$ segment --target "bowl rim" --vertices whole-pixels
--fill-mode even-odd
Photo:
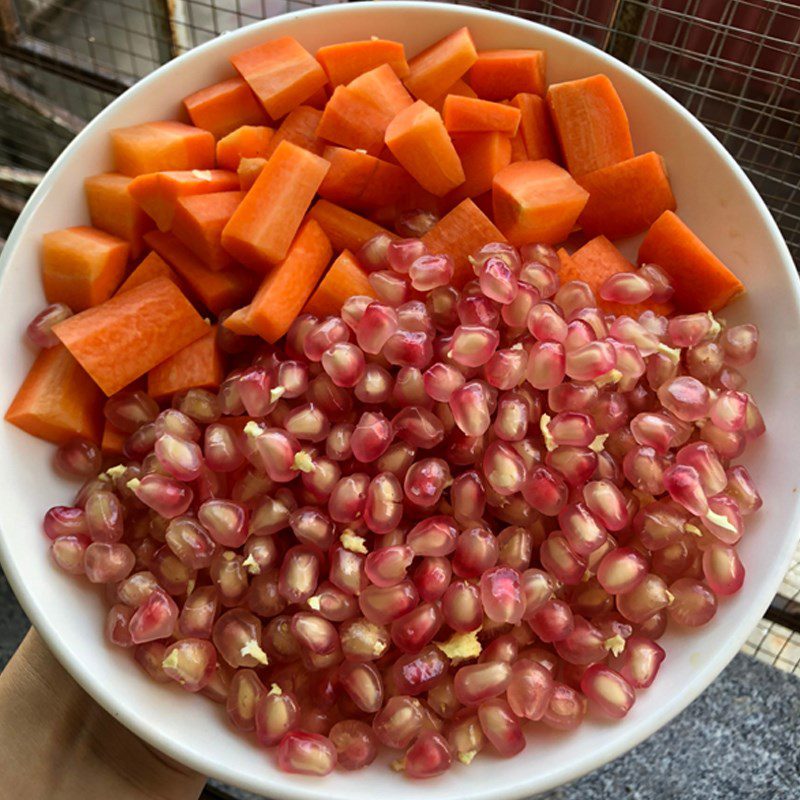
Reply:
[[[776,554],[784,568],[776,579],[758,586],[748,607],[728,633],[727,641],[694,674],[685,691],[663,706],[660,713],[635,724],[612,746],[600,746],[582,761],[566,765],[544,780],[537,777],[489,787],[464,785],[460,797],[511,800],[557,788],[577,779],[623,755],[662,727],[688,706],[709,685],[734,657],[768,606],[779,585],[800,536],[800,502],[796,499],[789,521],[784,551]],[[292,800],[326,800],[330,797],[322,781],[317,788],[288,774],[284,781],[265,775],[261,786],[254,786],[231,769],[209,767],[198,751],[166,736],[135,708],[117,703],[113,691],[93,679],[90,664],[82,660],[48,618],[46,611],[23,579],[4,536],[0,535],[0,562],[20,604],[56,658],[91,697],[132,732],[162,752],[204,775],[257,791],[270,790]],[[476,25],[485,19],[501,17],[533,32],[543,32],[626,73],[627,77],[654,95],[692,126],[730,169],[760,213],[758,221],[765,228],[781,258],[781,267],[789,276],[795,307],[800,309],[800,283],[791,254],[770,211],[736,160],[697,118],[659,86],[632,67],[576,37],[520,17],[483,8],[422,0],[394,0],[385,3],[359,4],[359,13],[372,14],[405,11],[421,14],[445,12],[466,26]],[[285,17],[322,19],[353,11],[349,3],[337,3],[274,16],[221,34],[162,65],[121,94],[92,119],[55,160],[16,221],[0,257],[0,286],[3,282],[24,230],[55,182],[64,163],[69,161],[82,139],[103,128],[107,117],[120,105],[145,97],[150,86],[162,80],[178,64],[205,57],[223,39],[240,38],[262,28],[267,35],[272,25]]]

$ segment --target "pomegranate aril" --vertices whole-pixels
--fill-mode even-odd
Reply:
[[[170,519],[185,513],[193,501],[193,493],[191,489],[174,478],[153,473],[153,474],[144,475],[141,479],[135,478],[128,483],[128,487],[141,502],[165,518]]]
[[[433,508],[439,501],[445,489],[452,482],[448,463],[441,459],[427,458],[413,463],[404,477],[404,491],[407,498],[418,507],[425,508]],[[417,549],[417,555],[442,555],[446,553],[437,552],[422,552]]]
[[[664,472],[664,481],[665,487],[673,500],[682,506],[690,513],[697,516],[704,517],[708,511],[708,501],[704,492],[697,470],[691,466],[678,464],[671,467]]]
[[[653,290],[651,296],[652,301],[656,303],[665,303],[672,297],[674,290],[669,277],[658,265],[650,264],[643,264],[638,273],[642,277],[643,277],[650,283]]]
[[[553,301],[563,310],[564,314],[568,316],[575,311],[585,308],[591,308],[597,305],[593,291],[585,281],[573,280],[562,284],[553,298]]]
[[[438,362],[429,367],[423,375],[424,387],[429,397],[438,402],[448,402],[455,391],[465,384],[464,374],[453,366]]]
[[[603,300],[625,304],[635,304],[642,303],[653,295],[653,285],[642,275],[635,272],[620,272],[612,275],[604,281],[599,290],[599,295]]]
[[[88,496],[84,510],[84,517],[89,536],[96,542],[117,542],[123,537],[124,527],[124,510],[119,498],[113,492],[101,489]]]
[[[397,768],[401,768],[410,778],[421,779],[431,778],[440,775],[450,768],[452,761],[452,756],[446,739],[439,733],[429,730],[423,730],[408,750],[401,762],[398,762]]]
[[[762,505],[763,501],[746,467],[737,464],[726,471],[727,481],[725,492],[737,502],[741,515],[746,516],[756,512]]]
[[[742,431],[746,439],[751,440],[759,437],[765,433],[766,427],[762,416],[753,398],[748,395],[748,399],[745,416],[745,422]]]
[[[724,366],[724,354],[720,345],[710,340],[689,348],[685,352],[685,363],[689,375],[701,381],[710,381],[718,375]]]
[[[444,557],[423,557],[419,562],[413,573],[412,578],[418,590],[420,597],[423,601],[430,602],[440,599],[444,594],[450,584],[452,573],[451,561]]]
[[[443,624],[443,616],[438,603],[423,603],[395,621],[391,625],[391,637],[394,644],[403,652],[414,653],[418,652],[434,638]]]
[[[394,239],[388,234],[382,232],[377,234],[362,244],[355,253],[356,258],[361,266],[369,272],[388,268],[388,249]]]
[[[490,743],[501,757],[511,757],[519,753],[525,748],[526,742],[518,720],[505,700],[497,698],[484,701],[478,708],[478,717],[482,731]]]
[[[453,558],[453,569],[458,576],[464,578],[477,578],[486,570],[492,567],[497,563],[499,551],[497,537],[490,531],[481,527],[473,527],[463,531],[457,536],[455,551]]]
[[[543,301],[533,306],[526,321],[527,328],[533,337],[540,342],[552,342],[563,343],[568,334],[568,326],[559,308],[554,304],[547,301]]]
[[[716,451],[721,458],[730,460],[738,457],[743,453],[746,445],[746,441],[742,432],[728,432],[716,427],[711,421],[703,421],[699,426],[701,440],[708,442]]]
[[[667,609],[668,614],[671,620],[681,625],[689,627],[696,627],[706,624],[715,615],[717,608],[717,600],[713,591],[704,583],[692,578],[680,578],[669,585],[669,592],[672,598]]]
[[[135,557],[132,550],[126,544],[95,541],[88,545],[83,553],[83,560],[85,575],[91,583],[114,583],[122,580],[130,574],[135,564]]]
[[[573,628],[567,635],[555,642],[555,649],[558,654],[566,663],[576,665],[583,665],[595,663],[604,660],[608,654],[605,644],[606,638],[600,630],[581,616],[575,616]]]
[[[587,507],[602,524],[610,531],[620,531],[629,523],[629,517],[624,496],[617,486],[608,480],[596,480],[586,484],[583,490],[583,497]]]
[[[451,256],[447,255],[432,255],[424,254],[416,258],[408,267],[408,274],[413,288],[418,291],[427,291],[449,284],[452,278],[456,266]]]
[[[518,282],[517,275],[519,268],[514,269],[501,257],[492,256],[485,260],[479,271],[479,283],[481,290],[485,296],[494,301],[506,305],[512,302],[516,297],[518,290]]]
[[[500,661],[487,661],[487,662],[461,667],[455,672],[454,681],[455,694],[460,703],[466,706],[478,706],[485,700],[502,694],[508,686],[511,679],[512,669],[510,664]]]
[[[546,516],[556,516],[566,503],[568,494],[568,488],[562,477],[550,467],[543,465],[539,465],[528,471],[527,478],[521,488],[522,494],[526,502],[530,504],[536,511]]]
[[[218,618],[213,627],[212,640],[220,656],[233,668],[245,667],[252,668],[269,663],[267,657],[261,646],[261,637],[262,631],[261,622],[258,617],[242,609],[238,608],[227,611]]]
[[[228,473],[237,470],[245,461],[240,438],[229,426],[222,424],[212,424],[207,427],[204,434],[203,456],[208,467],[216,472]]]
[[[312,776],[324,776],[332,772],[337,763],[337,756],[336,749],[328,738],[320,734],[297,731],[287,732],[278,745],[277,763],[280,769],[286,772]]]
[[[759,332],[755,325],[749,324],[728,327],[723,333],[720,339],[726,363],[738,367],[748,364],[755,358],[758,346]]]
[[[339,767],[346,770],[357,770],[369,765],[374,761],[377,755],[378,747],[377,737],[371,727],[361,720],[349,719],[335,723],[328,734],[330,740],[336,749]]]
[[[400,236],[411,237],[421,237],[433,228],[439,220],[437,214],[428,210],[414,208],[404,211],[400,213],[394,223],[395,229]]]
[[[476,630],[482,623],[484,616],[481,594],[478,588],[475,584],[464,581],[454,581],[446,590],[441,598],[442,611],[446,624],[455,631],[465,633]]]
[[[85,536],[89,534],[89,529],[84,509],[67,506],[54,506],[46,512],[43,523],[43,529],[48,538],[55,539],[62,536],[73,535]]]
[[[390,307],[397,308],[407,301],[411,293],[410,284],[406,278],[394,272],[387,270],[379,270],[368,275],[368,281],[379,301]]]
[[[140,644],[172,636],[178,620],[178,608],[174,601],[163,590],[156,590],[137,608],[130,621],[129,628],[132,641],[136,644]]]
[[[376,460],[388,449],[393,437],[392,426],[382,413],[367,411],[362,414],[350,437],[350,448],[354,457],[363,463],[368,463]]]
[[[422,715],[420,703],[412,697],[402,694],[389,697],[385,705],[375,716],[372,723],[373,730],[380,742],[388,747],[395,749],[404,749],[411,741],[417,737],[422,727]]]
[[[652,640],[639,636],[632,636],[626,642],[625,648],[621,654],[611,660],[610,665],[633,687],[637,689],[647,688],[655,679],[661,664],[665,657],[665,651]]]
[[[563,381],[565,374],[565,353],[563,345],[557,342],[544,341],[535,343],[529,353],[526,376],[529,383],[536,389],[551,389]]]
[[[598,580],[605,591],[614,595],[632,591],[644,580],[648,572],[648,563],[646,558],[638,551],[632,548],[618,548],[605,555],[598,567],[597,576]]]
[[[559,513],[558,518],[560,527],[568,544],[573,551],[579,555],[587,556],[598,548],[606,541],[607,532],[583,502],[565,506]]]
[[[235,673],[231,681],[226,702],[226,712],[233,725],[242,731],[250,731],[255,729],[255,723],[256,707],[266,691],[264,686],[256,673],[249,669],[239,669]]]
[[[604,714],[613,718],[622,718],[628,713],[635,700],[635,693],[633,688],[621,674],[602,664],[593,664],[584,672],[580,682],[581,690]]]
[[[419,597],[415,585],[409,580],[405,580],[390,587],[368,586],[359,594],[359,606],[363,615],[374,624],[387,625],[410,611],[417,605]]]
[[[383,587],[394,586],[406,578],[407,570],[413,560],[415,554],[412,548],[404,544],[383,547],[368,554],[365,563],[365,572],[370,581],[376,586]]]
[[[744,567],[735,549],[720,543],[713,543],[704,550],[702,557],[703,576],[714,594],[724,596],[734,594],[740,589],[743,584],[745,575]]]
[[[649,573],[633,588],[616,596],[616,602],[619,613],[627,620],[635,624],[643,623],[658,612],[670,605],[670,593],[665,582],[657,575]]]
[[[167,683],[171,680],[165,673],[161,665],[163,660],[166,647],[162,642],[154,641],[138,645],[134,651],[134,658],[151,679],[159,683]]]
[[[673,379],[661,385],[658,390],[658,397],[664,407],[679,419],[686,421],[695,421],[708,416],[711,404],[710,394],[707,387],[693,376],[681,376]]]
[[[400,693],[415,696],[427,691],[443,679],[447,672],[449,665],[449,660],[439,648],[433,645],[429,645],[417,653],[402,654],[393,665],[392,672],[396,690]]]
[[[571,633],[575,625],[574,615],[569,605],[561,599],[554,598],[547,601],[542,605],[530,616],[525,616],[532,630],[541,641],[549,643],[563,640]]]
[[[347,460],[352,456],[351,439],[354,426],[349,423],[339,423],[332,426],[326,440],[325,451],[327,456],[331,459],[338,462]]]
[[[95,476],[99,471],[102,461],[102,453],[95,443],[83,438],[74,438],[59,446],[54,455],[54,465],[57,471],[69,478],[78,479],[85,479]]]
[[[563,683],[555,682],[547,708],[541,720],[549,727],[563,731],[573,730],[579,726],[586,713],[587,703],[585,698],[578,691]]]
[[[143,392],[138,390],[118,392],[107,400],[104,407],[105,418],[116,428],[125,433],[132,433],[142,426],[155,420],[159,413],[158,403]]]
[[[314,594],[319,581],[320,567],[320,560],[315,548],[303,545],[290,548],[286,554],[280,568],[279,589],[280,594],[290,603],[303,603]]]
[[[189,568],[194,570],[206,568],[210,565],[216,549],[215,542],[204,527],[192,517],[178,517],[171,520],[168,525],[165,536],[165,542],[174,555]]]
[[[518,282],[516,293],[511,301],[502,305],[501,312],[502,319],[509,328],[520,332],[525,329],[532,309],[541,301],[542,297],[539,291],[528,283]]]
[[[497,566],[485,571],[481,577],[480,583],[481,599],[484,611],[487,617],[496,622],[518,624],[521,620],[525,610],[525,600],[522,592],[520,574],[511,567],[503,566]]]

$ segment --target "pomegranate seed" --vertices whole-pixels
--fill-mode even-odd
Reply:
[[[604,281],[599,290],[599,295],[603,300],[625,304],[637,304],[643,302],[652,296],[654,290],[652,285],[645,276],[632,272],[620,272],[612,275]]]
[[[514,301],[518,292],[518,280],[516,274],[520,269],[513,270],[503,258],[497,257],[490,257],[485,260],[479,272],[479,282],[481,290],[486,297],[501,304],[506,305]]]
[[[757,352],[759,335],[758,330],[754,324],[745,324],[728,327],[721,336],[721,341],[725,362],[730,365],[738,367],[748,364],[755,358]]]
[[[256,708],[266,692],[264,685],[253,670],[247,669],[241,669],[236,671],[232,679],[226,701],[226,712],[233,725],[242,731],[251,731],[255,729]]]
[[[315,442],[320,442],[327,438],[331,425],[322,410],[313,403],[309,403],[293,408],[282,423],[288,433],[300,440]]]
[[[243,464],[245,459],[239,438],[229,426],[222,424],[212,424],[207,427],[204,433],[204,440],[203,453],[207,466],[216,472],[233,472]]]
[[[191,692],[198,692],[208,684],[217,666],[217,655],[214,646],[207,640],[195,638],[184,638],[167,647],[162,664],[165,674],[180,685],[185,690]]]
[[[316,776],[324,776],[332,772],[337,763],[337,752],[331,741],[323,735],[298,731],[294,731],[286,734],[281,740],[278,746],[278,766],[282,771],[298,774]]]
[[[675,378],[661,385],[658,390],[658,397],[665,408],[681,420],[690,421],[698,420],[708,416],[711,402],[707,387],[695,378],[688,376]]]
[[[479,526],[462,531],[457,537],[453,562],[453,569],[458,576],[464,578],[477,578],[486,570],[492,567],[497,563],[499,551],[497,538],[488,530]]]
[[[525,601],[521,587],[520,574],[514,569],[504,566],[498,566],[485,571],[481,577],[480,584],[482,605],[487,617],[495,622],[518,624],[522,618],[525,608]]]
[[[345,461],[352,456],[351,439],[354,426],[348,423],[340,423],[332,426],[326,440],[326,455],[331,459],[335,461]]]
[[[173,478],[156,474],[147,474],[140,479],[134,478],[127,485],[139,500],[157,513],[166,518],[171,519],[185,513],[193,501],[193,493],[191,489]]]
[[[585,698],[574,689],[564,683],[555,682],[547,708],[541,720],[549,727],[563,731],[573,730],[579,726],[585,716],[587,704]]]
[[[468,294],[469,283],[462,291],[462,296],[457,305],[457,314],[462,325],[475,325],[490,328],[497,328],[500,320],[500,312],[496,304],[480,293],[474,294]]]
[[[438,647],[429,645],[419,652],[401,655],[394,664],[392,670],[396,688],[399,693],[415,696],[421,694],[436,685],[445,676],[450,662]]]
[[[33,318],[26,328],[26,336],[29,342],[36,347],[47,349],[57,345],[61,342],[53,332],[52,328],[57,324],[72,316],[73,312],[66,304],[56,303],[46,307]]]
[[[555,642],[566,638],[574,628],[574,616],[569,605],[562,600],[553,598],[544,602],[529,617],[526,613],[526,618],[532,630],[542,642]]]
[[[525,748],[526,742],[518,720],[505,700],[498,698],[494,698],[484,701],[478,708],[478,716],[481,728],[486,738],[501,757],[511,757],[519,753]]]
[[[442,557],[422,557],[412,576],[422,601],[430,602],[440,599],[450,584],[452,570],[449,559]]]
[[[165,542],[174,555],[187,567],[193,570],[206,568],[210,566],[216,547],[214,541],[206,529],[198,521],[191,517],[178,517],[169,521],[165,535]]]
[[[565,353],[563,345],[557,342],[544,341],[534,344],[529,354],[526,377],[533,387],[537,389],[549,389],[561,383],[565,374]]]
[[[54,455],[54,465],[57,471],[69,478],[84,479],[92,477],[98,473],[102,460],[102,455],[99,448],[92,442],[83,438],[75,438],[59,446]]]
[[[433,228],[439,220],[439,217],[433,212],[421,209],[413,209],[402,212],[395,221],[395,229],[400,236],[408,236],[421,237]]]
[[[418,736],[422,727],[422,716],[421,705],[412,697],[404,695],[396,695],[389,698],[384,706],[376,715],[373,720],[373,731],[380,742],[388,747],[396,749],[404,749]]]
[[[382,349],[382,354],[390,364],[401,366],[410,366],[422,369],[429,364],[433,356],[432,344],[429,335],[421,331],[398,330],[387,339]]]
[[[355,386],[362,377],[365,367],[364,354],[360,348],[348,342],[336,342],[323,352],[321,360],[324,369],[336,386],[349,388]]]
[[[93,583],[110,583],[120,581],[127,577],[134,568],[135,557],[131,549],[126,544],[95,541],[86,547],[83,553],[83,559],[85,574],[89,581]],[[73,537],[69,543],[78,543],[74,541],[78,537]]]
[[[537,511],[546,516],[556,516],[566,503],[568,491],[566,484],[559,474],[547,466],[543,465],[538,465],[529,471],[525,482],[521,488],[522,494],[526,502],[530,504]]]
[[[457,307],[460,297],[458,290],[451,286],[436,287],[428,293],[426,299],[426,308],[437,330],[441,332],[451,332],[458,323],[458,316]]]
[[[616,353],[613,347],[607,342],[595,341],[566,353],[565,366],[565,372],[572,380],[589,381],[597,379],[611,371],[616,366]],[[548,386],[536,388],[551,388]]]
[[[553,299],[556,304],[564,311],[565,315],[570,315],[571,313],[580,309],[595,307],[597,304],[592,290],[586,282],[574,280],[561,285]]]
[[[597,577],[604,590],[610,594],[616,595],[632,591],[645,579],[648,571],[648,564],[646,558],[634,548],[619,548],[608,552],[598,566]]]
[[[313,362],[320,362],[324,353],[335,344],[348,342],[350,337],[350,331],[346,323],[340,317],[330,316],[315,324],[307,333],[303,341],[303,352],[306,358]]]
[[[698,472],[694,467],[686,465],[676,465],[669,468],[664,474],[664,481],[665,487],[674,501],[678,503],[693,515],[704,517],[708,511],[708,501],[704,493]]]
[[[578,555],[586,556],[601,547],[606,540],[607,534],[605,529],[587,507],[582,503],[567,505],[559,513],[558,518],[560,527],[569,546]]]
[[[141,391],[123,391],[109,398],[106,402],[104,408],[104,416],[113,426],[126,433],[132,433],[142,426],[155,420],[159,413],[157,402]]]
[[[423,375],[424,387],[429,397],[438,402],[448,402],[455,391],[465,384],[465,379],[462,373],[454,367],[444,363],[438,362],[430,366]]]
[[[391,307],[396,308],[400,306],[408,300],[411,291],[409,282],[402,276],[386,269],[369,274],[368,281],[379,301]]]
[[[646,688],[652,684],[665,657],[665,651],[658,645],[649,639],[638,636],[632,636],[627,640],[625,648],[621,655],[612,660],[611,666],[615,668],[624,679],[634,688]]]
[[[629,591],[621,593],[616,596],[617,609],[624,618],[635,624],[643,623],[655,614],[670,605],[670,594],[664,581],[658,576],[649,572],[642,581]]]
[[[563,343],[568,334],[568,326],[559,308],[548,301],[542,301],[532,307],[526,322],[528,329],[533,337],[541,342],[545,341]]]
[[[643,264],[639,271],[639,275],[643,277],[650,283],[653,290],[651,297],[652,301],[658,303],[665,303],[672,297],[674,290],[669,277],[659,266],[652,264]]]
[[[85,511],[81,508],[65,506],[54,506],[48,510],[44,518],[43,527],[45,534],[51,539],[69,535],[76,535],[87,536],[89,532]]]
[[[363,244],[355,253],[357,259],[360,264],[366,271],[371,272],[388,268],[388,249],[392,242],[392,237],[385,233],[378,233]]]
[[[532,308],[540,302],[542,298],[538,290],[527,283],[517,282],[517,289],[516,293],[511,301],[502,305],[501,316],[506,325],[511,329],[521,330],[525,328]]]
[[[135,644],[139,644],[169,637],[173,634],[177,623],[178,615],[178,608],[174,601],[164,592],[160,590],[156,590],[136,609],[130,621],[129,628],[131,639]]]
[[[513,274],[518,274],[521,268],[521,260],[519,252],[511,245],[504,242],[492,242],[484,245],[471,256],[470,255],[469,259],[477,276],[485,266],[487,262],[493,259],[499,260],[509,268]]]
[[[740,589],[744,582],[745,570],[734,548],[720,543],[713,543],[703,551],[702,564],[703,574],[710,588],[715,594],[724,596],[734,594]]]
[[[403,652],[412,653],[418,652],[434,638],[443,624],[443,615],[438,604],[432,603],[423,603],[393,622],[391,626],[391,637],[394,644]]]
[[[110,491],[101,489],[88,496],[84,510],[85,525],[89,535],[94,542],[117,542],[122,538],[124,529],[124,514],[123,507],[118,497]]]
[[[405,580],[390,587],[368,586],[359,594],[359,606],[363,615],[370,621],[379,625],[386,625],[401,617],[410,611],[417,605],[419,598],[415,585],[409,580]]]
[[[354,457],[363,463],[368,463],[376,460],[388,449],[393,437],[392,427],[384,415],[379,412],[372,412],[366,411],[360,418],[350,437],[350,446]]]
[[[279,586],[279,593],[290,603],[302,603],[312,596],[318,584],[320,569],[320,561],[314,549],[303,544],[292,548],[287,552],[280,569]]]
[[[408,266],[408,273],[412,287],[418,291],[426,291],[449,284],[452,278],[456,266],[451,256],[447,255],[429,255],[425,254],[418,257]]]
[[[581,689],[588,698],[605,714],[613,718],[622,718],[628,713],[635,700],[635,694],[633,688],[621,674],[603,664],[593,664],[584,671],[580,684]]]
[[[368,554],[366,558],[365,567],[366,575],[373,584],[379,587],[387,587],[396,585],[406,578],[407,570],[413,560],[415,553],[409,545],[394,545],[387,547],[383,547]]]
[[[629,517],[624,496],[616,485],[607,480],[598,480],[587,483],[583,490],[584,501],[589,509],[609,531],[620,531],[629,523]]]
[[[681,578],[669,585],[669,589],[672,599],[667,609],[670,619],[683,626],[694,627],[704,625],[715,615],[717,607],[717,600],[715,595],[707,585],[692,578]]]
[[[378,743],[377,738],[371,727],[361,720],[351,719],[340,721],[334,724],[328,735],[337,752],[338,766],[346,770],[355,770],[360,769],[372,763],[377,756]]]
[[[763,502],[746,467],[738,465],[727,470],[726,475],[728,480],[725,492],[737,502],[742,516],[747,516],[757,511],[761,506]]]
[[[427,249],[422,241],[418,238],[404,238],[406,239],[395,240],[390,243],[387,248],[387,258],[388,266],[395,272],[402,274],[408,274],[410,268],[414,261],[427,254]]]
[[[375,301],[373,297],[366,295],[354,295],[346,299],[342,305],[341,312],[341,317],[348,327],[355,332],[359,322],[368,306]]]
[[[523,619],[528,620],[553,597],[557,585],[551,574],[535,568],[524,570],[521,576],[521,583],[525,604]]]
[[[363,403],[370,404],[379,404],[386,403],[392,395],[393,379],[389,372],[377,364],[367,364],[361,378],[354,388],[354,396]]]
[[[404,770],[409,777],[419,779],[431,778],[440,775],[450,768],[452,761],[452,757],[446,739],[439,733],[426,730],[421,733],[408,750],[404,758],[395,768]]]
[[[462,581],[454,581],[447,588],[442,597],[442,610],[446,624],[455,631],[466,633],[476,630],[482,623],[484,614],[480,591],[476,585]]]
[[[734,432],[742,430],[745,426],[748,403],[748,395],[738,391],[724,391],[713,402],[710,409],[710,421],[718,428],[727,432]]]
[[[555,647],[557,653],[567,663],[577,665],[586,665],[604,660],[608,654],[605,644],[606,638],[600,630],[581,616],[575,616],[573,628],[567,635],[556,642]]]
[[[105,627],[105,635],[109,642],[119,647],[127,648],[134,646],[130,638],[129,627],[129,622],[135,610],[123,604],[115,604],[109,610],[106,618]]]
[[[426,458],[412,464],[405,476],[404,483],[405,496],[416,505],[423,508],[433,508],[439,501],[445,489],[451,482],[450,470],[446,462],[442,459]],[[443,555],[444,553],[423,552],[417,551],[419,555]]]
[[[511,679],[512,669],[510,664],[500,661],[490,661],[462,667],[456,671],[454,678],[454,687],[456,696],[460,703],[466,706],[478,706],[485,700],[502,694],[507,688]]]

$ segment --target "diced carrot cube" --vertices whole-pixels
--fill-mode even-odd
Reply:
[[[121,294],[132,289],[157,277],[165,276],[169,278],[178,285],[178,278],[168,264],[155,252],[150,252],[130,274],[117,290],[116,294]]]
[[[316,57],[325,71],[332,86],[348,83],[358,76],[383,64],[388,64],[401,80],[409,74],[409,66],[406,60],[403,43],[375,38],[369,40],[346,42],[325,46],[317,50]]]
[[[488,100],[501,100],[510,99],[521,92],[543,95],[545,90],[546,53],[541,50],[499,50],[478,52],[478,56],[469,73],[469,83],[480,98]]]
[[[511,162],[512,146],[509,137],[497,132],[457,134],[453,136],[453,143],[462,165],[466,181],[446,196],[446,203],[454,204],[468,197],[475,197],[491,190],[494,176]]]
[[[251,188],[260,174],[267,162],[268,158],[242,158],[239,163],[237,172],[241,191],[246,192]]]
[[[370,239],[379,234],[385,234],[393,238],[398,238],[395,234],[385,229],[375,222],[323,199],[317,201],[307,214],[311,218],[316,220],[330,240],[335,251],[340,252],[344,250],[355,252]]]
[[[218,140],[242,126],[259,126],[267,124],[268,118],[260,104],[246,82],[241,78],[235,77],[206,87],[184,98],[183,103],[192,122],[196,127],[210,131]]]
[[[207,333],[152,368],[147,375],[147,393],[158,400],[168,399],[176,394],[192,388],[214,389],[218,387],[224,376],[224,366],[222,354],[217,344],[216,328],[212,327]]]
[[[133,178],[117,173],[105,173],[92,176],[85,180],[84,187],[92,226],[128,242],[130,246],[130,257],[134,259],[139,257],[143,248],[143,234],[153,227],[152,221],[133,199],[127,190]]]
[[[484,100],[454,95],[449,95],[444,102],[442,115],[447,131],[452,133],[499,132],[511,137],[515,135],[520,123],[521,113],[518,108],[511,106]]]
[[[520,109],[521,115],[519,132],[523,140],[525,151],[529,160],[547,159],[556,163],[561,160],[546,101],[540,96],[530,93],[518,93],[510,103]]]
[[[111,130],[111,140],[116,171],[131,176],[168,170],[206,170],[214,167],[215,153],[214,137],[210,132],[175,121],[158,121]]]
[[[244,195],[241,191],[232,191],[182,197],[178,199],[172,230],[174,235],[212,270],[220,270],[232,267],[235,263],[234,259],[224,250],[221,243],[222,231],[241,202]]]
[[[219,140],[216,147],[217,163],[220,168],[236,172],[241,158],[268,157],[269,153],[269,145],[274,133],[271,128],[263,126],[242,126]]]
[[[463,77],[476,61],[478,55],[469,30],[464,27],[455,31],[424,50],[409,61],[409,74],[404,81],[408,89],[415,97],[428,103],[433,103],[440,97],[457,81]]]
[[[344,301],[355,295],[362,295],[375,297],[375,293],[367,279],[367,275],[350,252],[345,250],[336,258],[326,274],[304,306],[303,311],[320,317],[339,314]]]
[[[317,136],[317,131],[323,112],[308,105],[302,105],[289,113],[275,132],[267,148],[267,159],[273,153],[281,141],[286,140],[317,155],[321,155],[325,147],[325,142]]]

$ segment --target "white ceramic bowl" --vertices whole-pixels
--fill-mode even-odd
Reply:
[[[620,62],[568,36],[513,17],[459,6],[430,3],[394,2],[337,5],[276,18],[227,34],[165,65],[116,100],[82,132],[55,163],[22,214],[2,254],[0,350],[4,355],[5,378],[0,386],[0,407],[7,408],[33,357],[20,343],[24,326],[43,304],[38,261],[42,233],[87,220],[82,185],[84,177],[110,168],[108,131],[115,127],[178,115],[181,97],[231,73],[227,56],[272,37],[292,34],[312,51],[323,44],[377,35],[404,41],[410,54],[459,26],[469,25],[479,48],[530,47],[547,49],[550,82],[604,72],[612,78],[629,114],[637,153],[655,149],[667,159],[681,216],[742,279],[750,293],[725,313],[732,320],[757,322],[763,335],[760,358],[747,372],[768,424],[768,434],[748,450],[745,458],[764,496],[765,508],[750,521],[741,549],[748,580],[739,595],[724,601],[711,624],[691,634],[669,633],[662,641],[669,655],[654,686],[641,693],[628,717],[613,724],[589,719],[575,734],[536,731],[523,755],[505,762],[483,755],[467,769],[460,766],[423,785],[400,778],[377,765],[357,773],[338,772],[321,781],[277,772],[271,757],[225,724],[223,711],[208,700],[149,682],[127,653],[106,644],[103,638],[104,603],[96,590],[59,572],[50,562],[40,523],[45,509],[72,496],[75,487],[59,480],[50,469],[51,447],[6,424],[0,425],[0,550],[4,569],[27,613],[66,668],[103,707],[152,745],[199,771],[259,793],[282,798],[369,800],[380,795],[400,800],[425,795],[429,800],[515,798],[551,789],[604,764],[630,749],[677,714],[715,678],[744,642],[778,587],[797,539],[800,462],[800,427],[796,420],[800,381],[800,291],[792,260],[766,207],[735,162],[700,124],[670,97]]]

